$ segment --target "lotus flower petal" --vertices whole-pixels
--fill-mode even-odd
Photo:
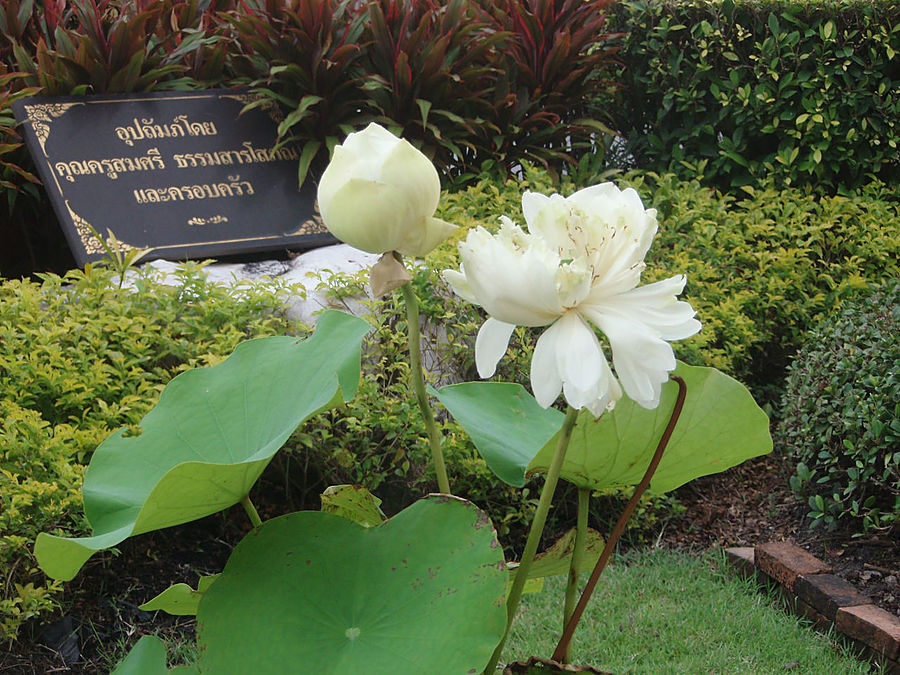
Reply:
[[[644,260],[658,228],[655,209],[645,209],[636,191],[605,183],[583,189],[567,197],[526,192],[521,200],[527,233],[504,216],[499,233],[492,235],[482,228],[472,231],[460,245],[461,269],[444,271],[444,277],[458,295],[483,307],[490,316],[476,339],[476,361],[481,377],[491,376],[506,349],[513,325],[549,326],[537,341],[531,368],[531,387],[540,406],[549,407],[562,392],[570,406],[587,409],[598,416],[625,393],[643,407],[652,408],[659,404],[661,387],[677,364],[668,340],[685,339],[701,329],[690,303],[676,299],[687,281],[683,275],[639,287]],[[602,331],[610,342],[616,375],[612,373],[592,324]]]

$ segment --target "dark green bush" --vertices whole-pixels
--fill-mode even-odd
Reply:
[[[900,178],[897,146],[900,140],[900,5],[892,0],[829,0],[809,2],[790,0],[687,0],[627,0],[617,5],[611,28],[629,33],[618,56],[623,66],[617,77],[623,85],[613,112],[638,168],[692,177],[700,174],[718,188],[762,184],[773,178],[780,185],[811,185],[830,193],[878,178],[890,183]]]
[[[795,491],[808,498],[812,523],[833,527],[842,522],[865,533],[900,529],[900,347],[900,278],[847,302],[840,312],[813,330],[792,364],[782,405],[783,411],[777,437],[799,465],[791,483]]]

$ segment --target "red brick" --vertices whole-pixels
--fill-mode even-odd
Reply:
[[[740,577],[745,579],[756,576],[756,569],[754,563],[754,549],[751,547],[737,547],[735,548],[729,548],[725,549],[726,560],[729,564],[737,573]]]
[[[802,574],[795,580],[794,591],[799,598],[829,619],[833,620],[839,608],[869,604],[871,600],[862,594],[852,585],[840,577],[830,574]]]
[[[866,644],[879,654],[883,655],[889,660],[900,661],[900,618],[871,604],[840,608],[837,612],[835,621],[836,627],[839,631]]]
[[[810,621],[814,629],[824,632],[831,628],[833,624],[830,619],[799,598],[795,600],[794,611],[797,615],[802,617]]]
[[[806,575],[832,572],[831,568],[825,563],[806,551],[789,542],[769,542],[755,548],[755,565],[770,577],[785,586],[788,590],[793,591],[795,581],[800,574]]]

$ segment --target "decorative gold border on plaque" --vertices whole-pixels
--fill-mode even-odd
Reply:
[[[280,125],[284,120],[284,114],[281,108],[276,101],[256,94],[249,93],[245,94],[226,94],[220,95],[220,98],[232,99],[243,103],[245,106],[255,102],[262,101],[262,104],[258,107],[269,115],[269,116],[275,123]]]
[[[52,122],[75,106],[91,104],[118,103],[122,98],[111,98],[72,102],[23,105],[27,117],[25,121],[31,124],[45,158],[49,159],[44,146],[50,133]],[[294,236],[321,234],[329,233],[318,213],[317,214],[299,225],[297,229],[286,234],[213,240],[165,245],[152,247],[154,251],[192,246],[203,246],[249,242],[257,242]],[[284,114],[280,106],[274,101],[256,94],[212,94],[204,95],[166,96],[167,100],[194,100],[207,97],[230,98],[246,105],[259,100],[265,101],[259,107],[278,125],[284,120]],[[90,230],[90,223],[73,211],[67,199],[63,201],[71,218],[83,247],[88,254],[104,254],[106,250]],[[119,239],[120,250],[131,250],[137,248]],[[51,167],[50,174],[53,178],[59,194],[63,194],[55,173]],[[134,98],[128,97],[129,101],[155,101],[157,97]]]
[[[324,233],[328,232],[320,215],[314,215],[312,218],[305,221],[295,230],[287,233],[282,236],[289,236],[306,235]]]
[[[83,247],[88,254],[104,254],[106,251],[102,244],[90,229],[92,226],[82,217],[73,211],[67,199],[65,203],[67,210],[75,226]],[[133,250],[135,247],[118,239],[118,245],[121,250]]]
[[[74,106],[84,105],[84,102],[70,102],[66,103],[54,103],[23,105],[27,116],[27,120],[32,126],[34,130],[35,136],[38,140],[42,151],[47,158],[45,146],[46,141],[50,134],[50,126],[54,119],[61,116]]]

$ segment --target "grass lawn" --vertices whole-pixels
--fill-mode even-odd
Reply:
[[[716,551],[697,555],[651,550],[616,558],[606,571],[575,635],[573,662],[593,665],[617,674],[623,673],[674,674],[743,674],[797,673],[815,675],[870,674],[869,666],[855,659],[840,640],[816,632],[782,610],[774,598],[732,575]],[[542,593],[526,595],[504,655],[504,661],[551,655],[560,634],[564,577],[548,578]],[[197,656],[192,639],[167,639],[170,664],[193,662]],[[112,645],[106,658],[111,668],[128,652],[124,644]]]
[[[660,551],[647,551],[618,558],[604,573],[578,629],[573,644],[573,663],[590,664],[615,673],[738,673],[742,674],[797,673],[821,674],[870,673],[869,666],[856,660],[836,638],[818,633],[783,611],[769,594],[757,592],[754,583],[734,578],[716,552],[697,555]],[[507,662],[535,655],[549,658],[561,633],[563,577],[549,578],[542,593],[524,596],[522,608],[503,656]]]

